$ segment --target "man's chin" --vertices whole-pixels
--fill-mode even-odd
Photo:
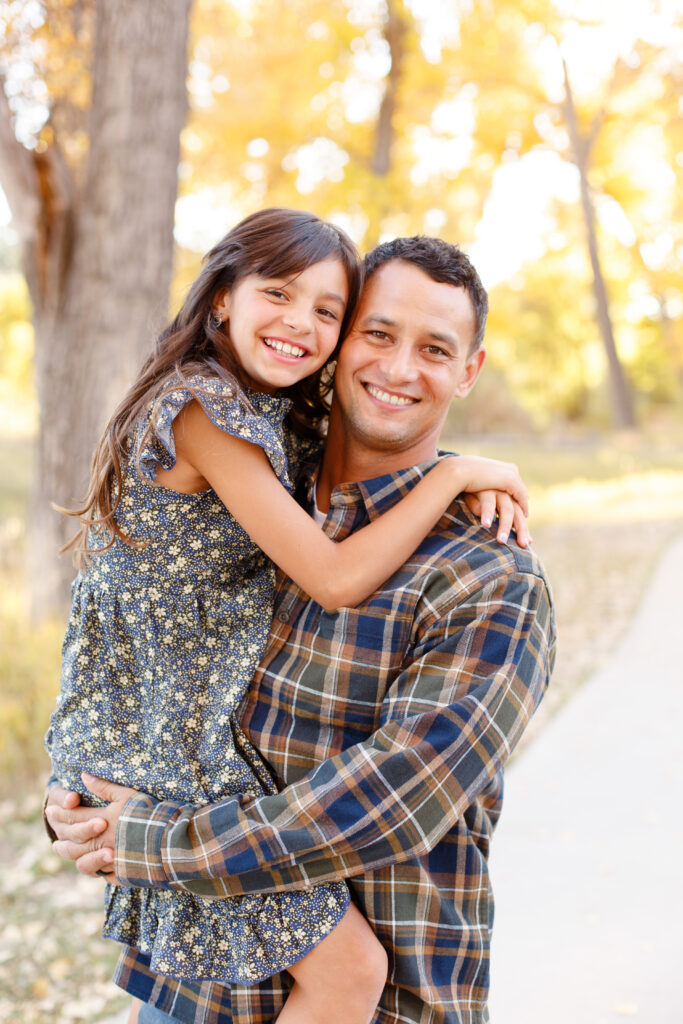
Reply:
[[[364,446],[367,450],[379,453],[399,453],[412,447],[417,441],[415,434],[403,425],[389,425],[385,423],[365,422],[348,423],[346,431],[347,437],[352,437],[356,443]]]

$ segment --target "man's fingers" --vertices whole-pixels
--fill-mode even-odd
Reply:
[[[46,808],[46,816],[54,832],[60,840],[68,840],[78,843],[82,843],[103,833],[107,828],[107,823],[104,819],[97,817],[91,817],[79,820],[74,820],[74,812],[65,811],[58,807]]]
[[[53,849],[56,854],[64,858],[76,861],[87,855],[95,853],[99,854],[102,860],[99,866],[110,865],[113,863],[113,850],[109,847],[103,846],[101,840],[94,838],[82,842],[78,842],[71,840],[58,840],[53,843]]]
[[[79,805],[81,798],[79,794],[72,791],[65,790],[57,784],[50,787],[47,791],[46,809],[50,807],[58,805],[66,809],[73,809]]]
[[[125,787],[93,775],[84,772],[81,777],[88,790],[107,802],[114,802],[120,800],[126,800],[135,791],[127,787]]]
[[[78,871],[83,874],[90,876],[104,877],[105,880],[115,882],[116,880],[112,873],[113,857],[113,851],[109,848],[105,848],[82,856],[76,860],[76,866]],[[99,871],[105,872],[103,876],[98,876]]]
[[[53,827],[57,824],[68,825],[80,825],[97,820],[104,823],[106,829],[106,823],[102,817],[102,808],[80,807],[70,810],[65,810],[59,805],[46,805],[45,813],[48,820]]]

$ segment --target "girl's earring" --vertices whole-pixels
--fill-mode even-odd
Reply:
[[[223,317],[218,313],[212,313],[212,319],[213,325],[217,328],[221,326],[223,322]]]

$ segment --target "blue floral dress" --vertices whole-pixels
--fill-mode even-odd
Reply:
[[[117,541],[75,577],[71,614],[64,643],[61,690],[45,743],[62,786],[83,793],[82,770],[160,797],[202,805],[232,794],[260,795],[277,791],[266,765],[240,729],[234,717],[265,647],[272,615],[275,569],[230,514],[213,490],[188,495],[152,485],[159,467],[169,469],[176,463],[172,422],[186,403],[196,398],[217,427],[262,447],[282,484],[290,489],[283,423],[289,401],[262,393],[245,391],[218,378],[195,375],[159,399],[137,425],[129,444],[116,519],[137,546]],[[341,921],[350,901],[346,885],[337,883],[290,892],[207,901],[182,891],[106,887],[104,935],[148,952],[154,972],[191,980],[212,979],[251,985],[296,963]],[[93,533],[91,546],[105,544]]]

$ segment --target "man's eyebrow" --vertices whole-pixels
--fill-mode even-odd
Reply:
[[[385,326],[394,327],[398,326],[397,322],[387,316],[379,314],[371,314],[362,318],[361,323],[365,325],[376,323]]]
[[[448,345],[457,350],[457,342],[456,337],[448,333],[430,332],[427,336],[431,339]]]

